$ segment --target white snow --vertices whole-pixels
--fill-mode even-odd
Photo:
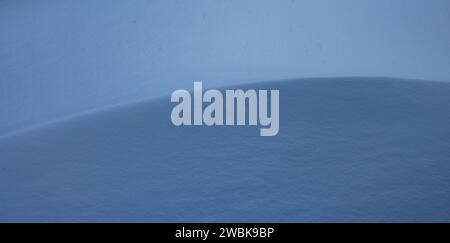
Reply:
[[[248,89],[280,89],[280,133],[274,137],[260,137],[255,127],[175,127],[170,120],[171,103],[169,97],[120,106],[52,123],[0,139],[0,221],[78,222],[83,221],[210,222],[247,221],[271,222],[332,221],[360,222],[399,221],[450,221],[450,84],[443,82],[414,81],[376,78],[316,79],[251,84]]]

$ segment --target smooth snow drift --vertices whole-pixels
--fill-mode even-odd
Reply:
[[[283,222],[320,221],[441,221],[450,222],[450,83],[400,80],[375,78],[354,78],[350,79],[318,79],[254,84],[245,87],[256,89],[280,89],[280,131],[276,137],[259,137],[257,129],[249,127],[175,127],[170,120],[171,105],[170,98],[126,105],[44,126],[0,139],[0,221],[158,221],[176,222],[279,221]]]

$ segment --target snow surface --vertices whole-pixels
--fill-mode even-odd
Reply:
[[[87,221],[204,222],[252,221],[267,222],[315,222],[450,221],[450,83],[373,78],[343,78],[297,80],[253,84],[247,87],[257,89],[280,89],[280,131],[277,137],[260,137],[258,127],[174,127],[170,121],[171,102],[167,98],[124,105],[69,118],[17,133],[0,139],[0,221],[79,222]]]

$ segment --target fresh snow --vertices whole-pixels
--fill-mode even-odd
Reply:
[[[170,120],[171,104],[170,97],[124,105],[47,124],[0,139],[0,221],[79,222],[89,221],[164,222],[269,222],[337,222],[450,221],[450,83],[376,78],[343,78],[295,80],[252,84],[241,88],[280,89],[280,133],[274,137],[259,137],[259,128],[246,126],[240,127],[175,127]]]

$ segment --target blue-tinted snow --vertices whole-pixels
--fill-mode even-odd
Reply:
[[[280,89],[280,133],[274,137],[260,137],[258,127],[176,127],[171,124],[170,113],[172,106],[168,97],[116,107],[60,121],[0,139],[0,221],[93,221],[200,222],[257,221],[261,222],[344,221],[370,222],[389,221],[450,221],[450,84],[443,82],[413,81],[376,78],[355,78],[351,79],[315,79],[253,84],[243,88],[268,89]]]

